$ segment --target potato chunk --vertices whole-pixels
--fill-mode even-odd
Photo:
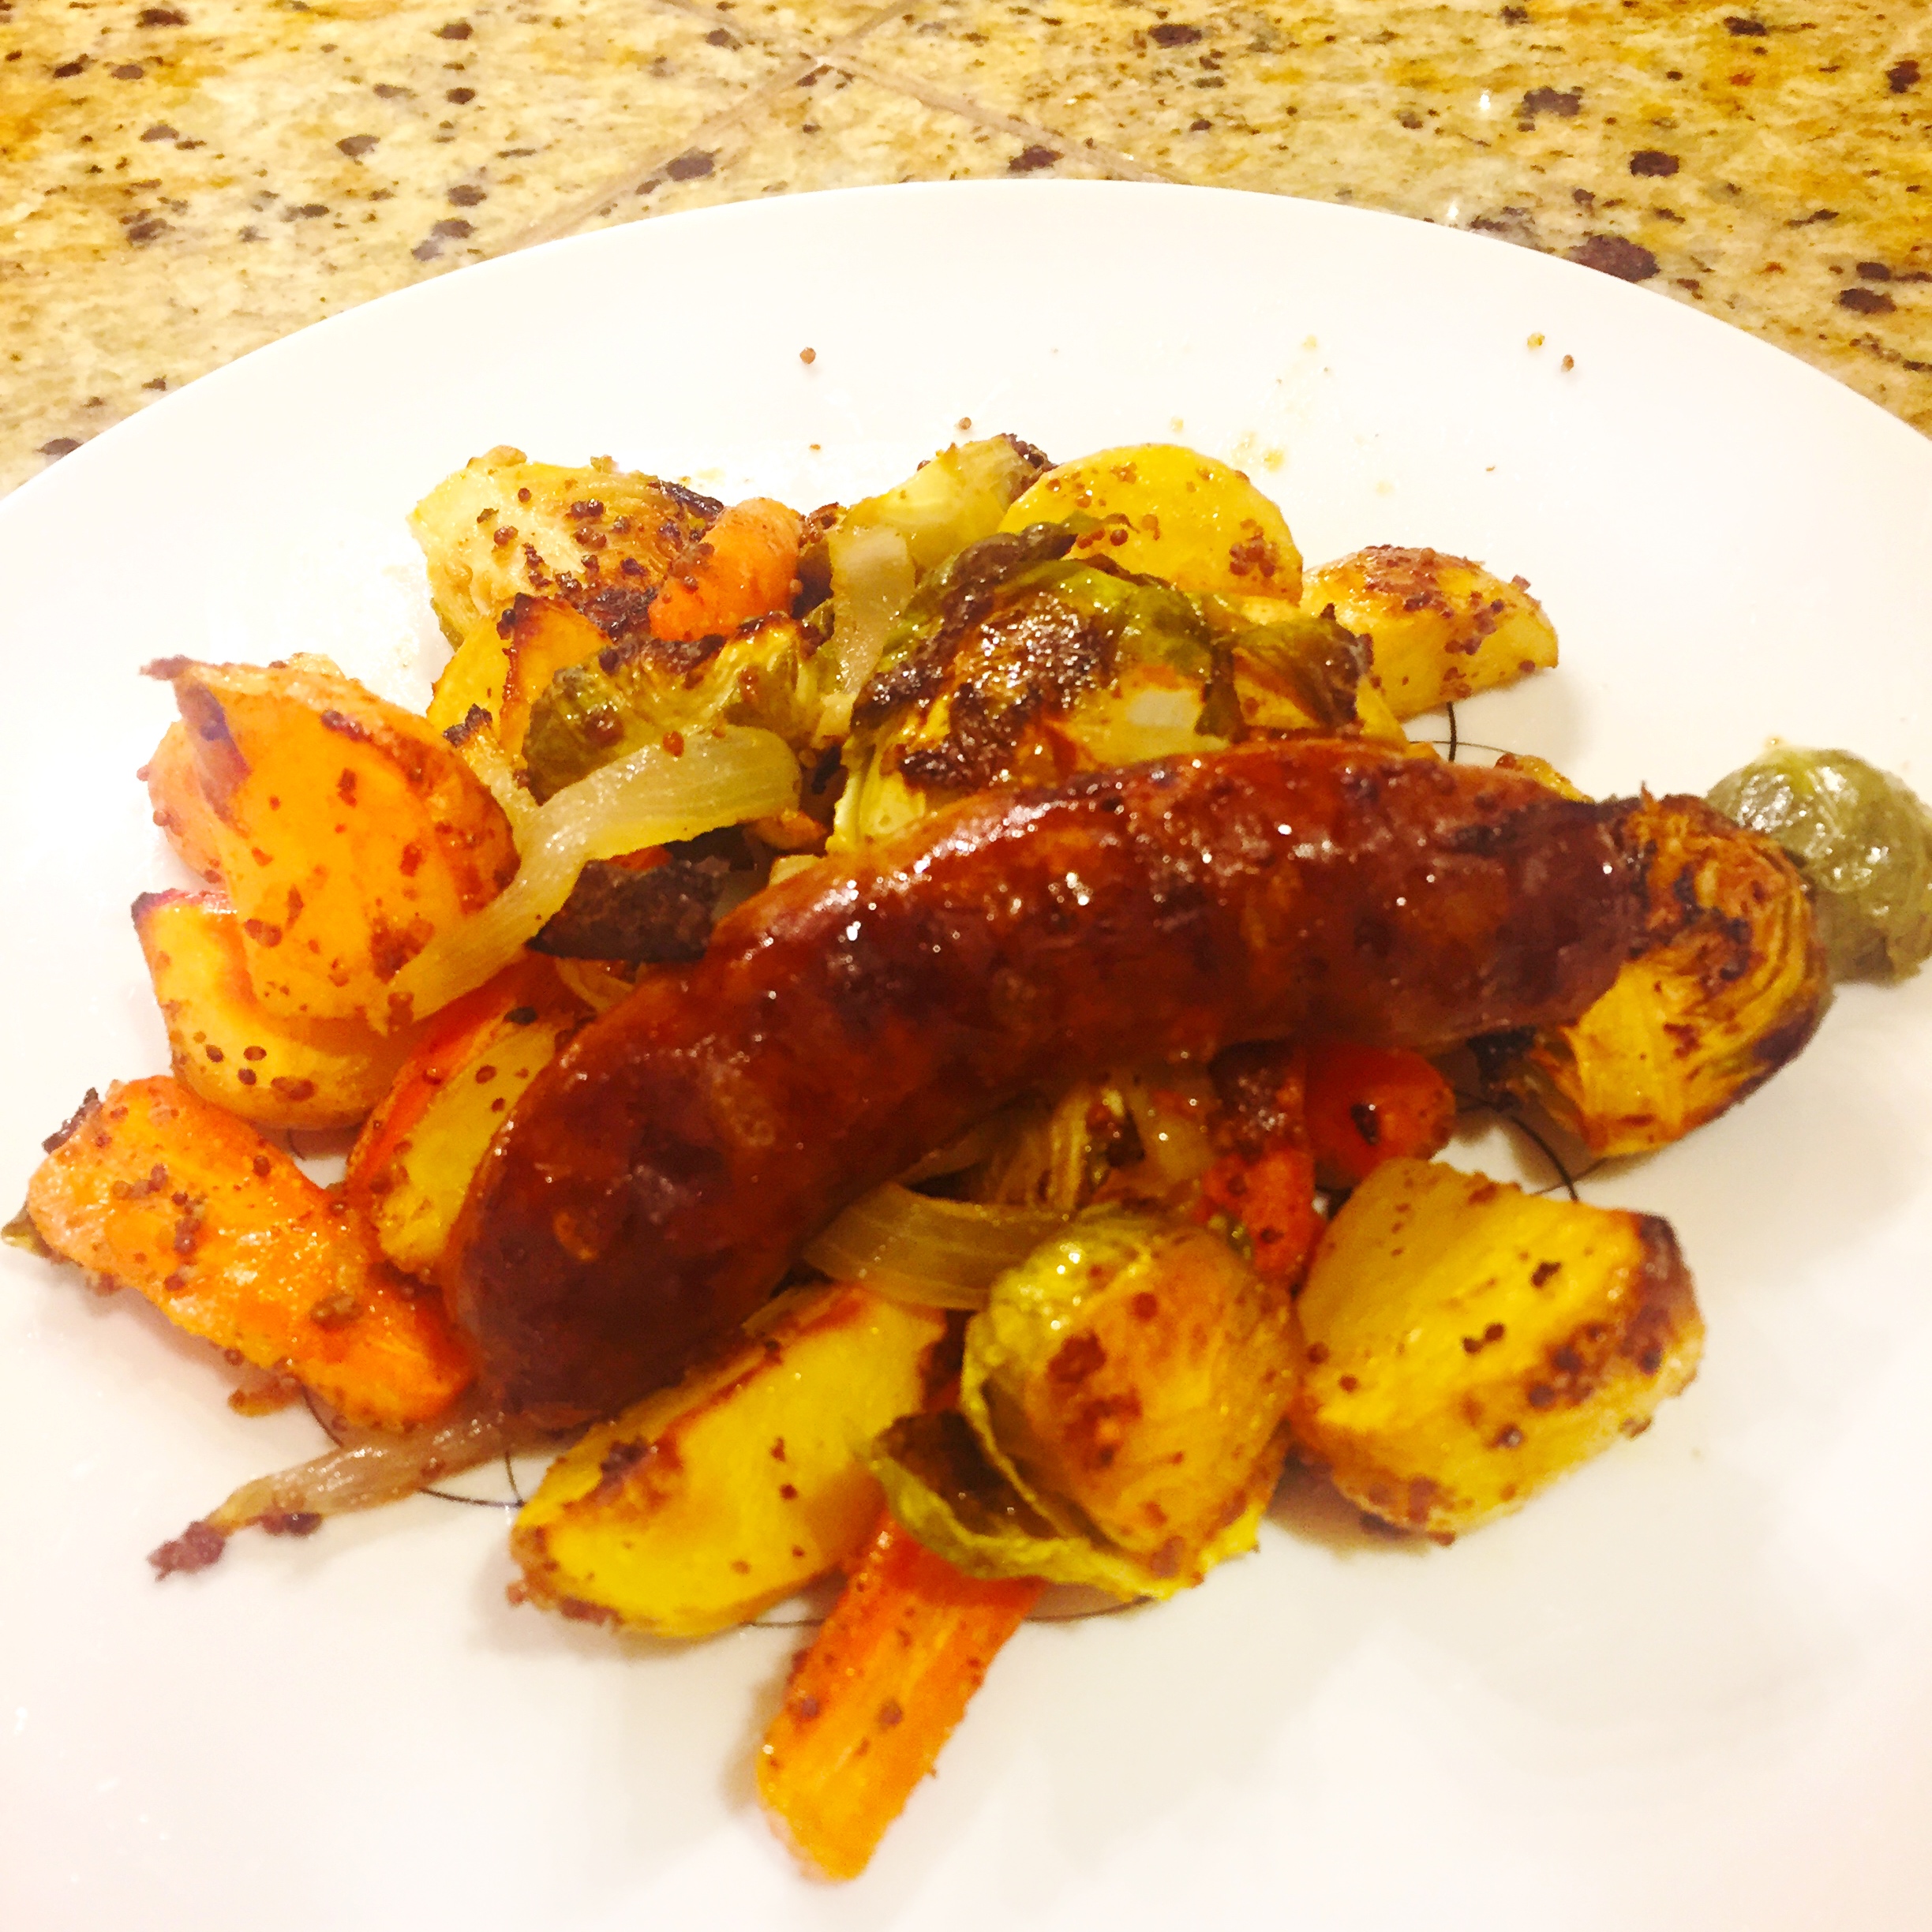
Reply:
[[[1627,822],[1625,837],[1642,855],[1647,913],[1642,948],[1608,990],[1572,1024],[1530,1035],[1500,1035],[1478,1049],[1491,1083],[1541,1104],[1598,1156],[1629,1155],[1663,1147],[1724,1112],[1795,1057],[1813,1035],[1830,996],[1828,968],[1805,885],[1794,865],[1770,840],[1738,826],[1694,797],[1646,799]]]
[[[878,1521],[882,1492],[858,1454],[869,1438],[922,1401],[927,1354],[945,1331],[942,1312],[892,1301],[849,1283],[786,1296],[763,1312],[754,1331],[674,1387],[654,1395],[591,1432],[554,1465],[512,1531],[511,1551],[523,1567],[529,1597],[545,1605],[669,1636],[695,1638],[747,1619],[850,1557]]]
[[[999,527],[1006,531],[1080,519],[1091,523],[1076,541],[1073,557],[1100,556],[1129,571],[1161,578],[1185,591],[1230,597],[1256,596],[1294,601],[1301,593],[1301,557],[1280,510],[1240,472],[1219,460],[1178,446],[1145,444],[1106,450],[1050,470],[1013,504]]]
[[[1321,567],[1307,575],[1300,598],[1304,608],[1317,614],[1332,606],[1335,620],[1370,643],[1373,672],[1397,720],[1405,719],[1557,664],[1557,639],[1541,606],[1520,580],[1506,582],[1473,562],[1429,550],[1376,545]]]
[[[220,895],[170,892],[144,895],[134,903],[133,920],[167,1030],[174,1076],[197,1095],[262,1128],[324,1130],[357,1125],[382,1096],[410,1048],[408,1035],[382,1036],[360,1020],[290,1020],[268,1012],[257,999],[249,979],[240,917]]]
[[[410,523],[427,560],[432,606],[451,642],[460,642],[479,623],[492,623],[522,593],[603,599],[613,620],[627,611],[640,623],[648,608],[648,592],[661,585],[680,557],[705,535],[722,506],[691,491],[646,475],[620,471],[608,457],[574,466],[530,462],[520,451],[503,446],[478,457],[447,478],[417,505]]]
[[[268,1370],[292,1374],[351,1421],[403,1428],[443,1412],[473,1378],[474,1363],[434,1294],[422,1294],[384,1261],[362,1218],[309,1180],[287,1156],[254,1130],[166,1077],[111,1086],[104,1100],[92,1095],[32,1177],[26,1205],[34,1226],[50,1249],[111,1285],[132,1285],[177,1326]]]
[[[1439,1535],[1457,1533],[1520,1506],[1530,1495],[1623,1436],[1642,1432],[1662,1399],[1688,1385],[1701,1354],[1704,1327],[1672,1230],[1659,1219],[1529,1196],[1515,1187],[1433,1163],[1399,1159],[1376,1170],[1331,1223],[1297,1305],[1309,1365],[1290,1411],[1296,1438],[1350,1500],[1391,1523]]]
[[[268,668],[206,665],[174,658],[150,668],[171,682],[188,731],[196,788],[210,810],[201,823],[242,924],[248,979],[266,1009],[298,1020],[365,1018],[382,1032],[407,1024],[414,1016],[388,995],[388,983],[432,938],[495,897],[515,873],[518,859],[509,824],[488,790],[425,719],[380,700],[321,657],[301,657]]]

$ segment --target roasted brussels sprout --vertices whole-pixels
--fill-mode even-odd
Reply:
[[[774,615],[728,638],[668,642],[638,631],[592,657],[558,670],[533,707],[522,747],[530,788],[540,801],[597,768],[642,747],[724,724],[754,725],[773,731],[799,750],[811,743],[821,712],[811,637],[790,616]]]
[[[1812,889],[1819,933],[1836,976],[1897,979],[1912,974],[1932,952],[1932,811],[1904,781],[1847,752],[1780,747],[1726,777],[1709,793],[1709,803],[1740,824],[1776,841],[1795,862]]]
[[[978,1574],[1041,1574],[1128,1594],[1165,1596],[1199,1581],[1214,1562],[1248,1548],[1285,1455],[1282,1426],[1300,1350],[1294,1310],[1286,1294],[1268,1288],[1219,1235],[1159,1214],[1108,1207],[1089,1211],[994,1284],[987,1309],[968,1326],[960,1410],[992,1473],[974,1470],[956,1429],[949,1447],[903,1432],[895,1464],[889,1438],[874,1461],[900,1518],[950,1559]]]
[[[827,694],[856,692],[875,667],[890,630],[924,576],[964,548],[997,530],[1009,507],[1047,464],[1041,452],[1016,438],[1004,435],[942,450],[898,486],[844,508],[824,539],[834,624],[826,645],[823,678]]]
[[[1772,841],[1741,828],[1694,797],[1647,799],[1627,819],[1623,839],[1643,867],[1647,911],[1641,947],[1608,991],[1573,1024],[1528,1035],[1497,1035],[1477,1046],[1489,1084],[1542,1104],[1598,1155],[1629,1155],[1665,1145],[1724,1111],[1795,1056],[1813,1035],[1829,995],[1827,970],[1803,880]]]
[[[1335,624],[1290,611],[1282,623],[1251,626],[1228,606],[1125,571],[1104,554],[1081,560],[1076,522],[1041,524],[983,539],[953,557],[922,586],[889,637],[879,666],[855,702],[834,843],[844,849],[891,833],[960,796],[999,785],[1058,781],[1073,772],[1225,745],[1253,730],[1342,729],[1355,724],[1363,662],[1354,642]]]

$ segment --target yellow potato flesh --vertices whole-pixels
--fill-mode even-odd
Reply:
[[[360,1020],[290,1020],[264,1009],[249,980],[239,916],[217,897],[175,893],[143,896],[133,908],[136,928],[167,1030],[175,1077],[197,1095],[260,1127],[323,1130],[351,1125],[361,1121],[382,1096],[410,1049],[409,1035],[380,1035]]]
[[[945,1331],[941,1312],[895,1302],[851,1283],[799,1292],[774,1305],[751,1334],[673,1388],[653,1395],[592,1432],[556,1462],[518,1521],[511,1541],[531,1599],[566,1612],[672,1637],[698,1637],[749,1619],[848,1559],[877,1523],[882,1496],[858,1451],[893,1421],[920,1406],[927,1352]]]
[[[1506,683],[1558,662],[1557,640],[1541,606],[1521,582],[1506,582],[1475,563],[1429,550],[1376,546],[1309,571],[1301,593],[1302,608],[1317,616],[1331,606],[1337,622],[1370,643],[1372,670],[1397,720],[1404,719]]]
[[[1230,597],[1268,595],[1294,601],[1301,593],[1301,558],[1280,510],[1241,474],[1225,462],[1177,446],[1148,444],[1107,450],[1046,472],[1011,506],[1000,526],[1007,532],[1079,517],[1097,522],[1076,540],[1073,557],[1102,557],[1126,571],[1159,577],[1188,592]]]
[[[1297,1439],[1352,1500],[1393,1523],[1438,1534],[1455,1533],[1508,1510],[1616,1440],[1646,1427],[1659,1402],[1690,1383],[1701,1353],[1703,1331],[1687,1274],[1668,1225],[1653,1218],[1545,1198],[1436,1163],[1399,1159],[1381,1166],[1350,1197],[1325,1235],[1297,1305],[1309,1364],[1290,1413]]]
[[[369,1187],[369,1213],[384,1254],[405,1271],[429,1277],[438,1264],[473,1176],[489,1144],[534,1076],[553,1058],[561,1039],[582,1023],[582,1011],[572,1003],[540,1010],[521,1024],[507,1018],[497,1022],[462,1065],[439,1088]]]

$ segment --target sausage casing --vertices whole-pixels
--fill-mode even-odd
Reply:
[[[1517,774],[1442,764],[1351,740],[1269,741],[1082,777],[1050,789],[978,796],[849,861],[826,861],[758,896],[718,927],[702,961],[657,975],[582,1032],[528,1089],[477,1173],[452,1245],[446,1282],[454,1311],[479,1345],[487,1381],[511,1408],[562,1417],[604,1411],[663,1381],[766,1297],[811,1234],[851,1200],[1034,1084],[1272,1037],[1330,1036],[1431,1050],[1495,1028],[1567,1021],[1609,986],[1637,931],[1636,887],[1616,837],[1623,807],[1568,801]]]

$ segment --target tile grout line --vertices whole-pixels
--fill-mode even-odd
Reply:
[[[1057,154],[1088,155],[1119,178],[1153,183],[1170,183],[1174,178],[1144,166],[1119,150],[1098,143],[1074,140],[1048,126],[1001,114],[968,97],[934,85],[904,71],[880,66],[829,48],[820,64],[919,101],[923,105],[954,114],[1035,145],[1057,144]]]
[[[727,107],[685,129],[677,141],[650,152],[642,161],[541,220],[528,224],[494,252],[504,255],[571,234],[615,202],[639,193],[681,156],[703,149],[707,141],[724,141],[736,127],[779,103],[807,76],[827,66],[827,56],[861,41],[866,36],[908,10],[903,0],[880,7],[846,33],[817,48],[728,20],[700,0],[651,0],[656,9],[693,21],[709,20],[749,43],[781,58],[779,71]]]
[[[723,110],[686,129],[676,141],[650,152],[642,161],[545,218],[529,225],[505,241],[495,253],[507,254],[574,234],[582,225],[625,197],[636,195],[683,155],[704,152],[707,143],[721,143],[736,127],[784,97],[804,76],[822,64],[816,57],[802,56]]]

